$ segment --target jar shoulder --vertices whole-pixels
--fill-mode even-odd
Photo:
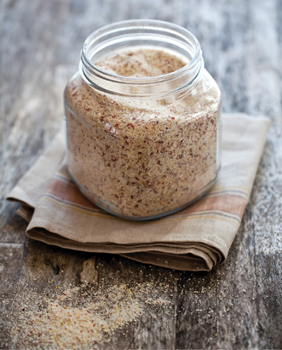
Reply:
[[[81,76],[78,70],[70,79],[67,84],[64,90],[64,98],[65,102],[71,103],[73,99],[74,100],[75,100],[77,95],[78,89],[81,89],[82,85],[85,84],[85,83],[81,77]]]
[[[203,69],[201,76],[202,88],[205,93],[213,95],[215,98],[220,99],[221,95],[221,93],[217,83],[210,73],[204,68]]]
[[[82,78],[79,72],[75,73],[66,86],[64,94],[65,106],[86,122],[96,127],[97,124],[114,123],[114,125],[125,126],[129,123],[140,129],[146,128],[148,124],[157,124],[160,126],[170,125],[173,120],[178,120],[182,122],[191,123],[201,115],[212,114],[216,113],[219,107],[220,101],[220,91],[215,81],[209,73],[204,69],[196,84],[190,88],[179,98],[174,97],[169,100],[164,99],[160,100],[149,99],[147,100],[127,98],[109,95],[96,90],[87,84]]]

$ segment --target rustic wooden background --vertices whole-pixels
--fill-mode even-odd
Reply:
[[[118,332],[110,337],[109,342],[97,344],[97,349],[254,349],[282,349],[282,227],[281,223],[282,193],[282,0],[219,0],[51,0],[47,1],[31,0],[0,0],[0,233],[0,349],[11,349],[17,346],[11,327],[18,322],[14,301],[29,295],[28,291],[38,287],[48,289],[48,280],[54,280],[58,285],[66,282],[79,284],[85,274],[86,261],[92,263],[98,286],[114,277],[116,282],[125,283],[134,281],[149,282],[157,286],[170,278],[170,292],[174,313],[157,318],[154,323],[147,308],[140,320],[126,326],[126,333]],[[93,255],[64,250],[31,241],[25,237],[26,223],[15,214],[18,205],[6,202],[4,198],[20,178],[38,158],[62,124],[63,112],[63,89],[69,78],[77,70],[80,52],[84,40],[92,31],[111,22],[136,18],[151,18],[175,22],[192,31],[201,42],[206,66],[221,87],[223,99],[223,112],[244,112],[256,115],[265,114],[271,118],[272,124],[266,147],[255,182],[250,202],[245,213],[241,227],[231,249],[227,262],[210,273],[188,273],[147,266],[115,256],[97,254]]]

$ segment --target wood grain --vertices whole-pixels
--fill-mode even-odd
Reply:
[[[171,302],[168,314],[162,306],[157,310],[141,300],[144,310],[141,317],[120,329],[104,343],[96,344],[97,349],[282,349],[282,310],[282,227],[281,223],[282,201],[282,71],[282,2],[278,0],[263,1],[223,0],[215,2],[210,0],[161,0],[149,1],[125,0],[121,1],[63,0],[56,1],[16,0],[2,0],[0,6],[0,238],[0,349],[12,349],[26,346],[11,330],[18,323],[21,316],[16,306],[25,304],[32,296],[32,291],[36,289],[38,293],[68,284],[79,285],[87,280],[98,289],[104,286],[143,283],[151,283],[155,287],[156,297],[162,297],[164,282]],[[68,251],[27,240],[24,233],[27,224],[15,214],[18,205],[4,201],[6,195],[47,146],[63,122],[63,89],[71,75],[77,70],[79,55],[84,39],[93,31],[111,22],[134,18],[153,18],[175,22],[192,31],[201,42],[206,66],[220,86],[223,98],[223,112],[244,112],[255,115],[264,114],[271,118],[272,125],[251,197],[240,229],[225,264],[208,273],[187,273],[139,264],[117,256]]]
[[[0,296],[1,300],[0,307],[0,349],[7,348],[8,350],[11,341],[10,332],[10,326],[11,316],[13,312],[13,307],[12,302],[16,295],[18,281],[21,271],[21,267],[23,252],[23,245],[21,244],[0,243]]]

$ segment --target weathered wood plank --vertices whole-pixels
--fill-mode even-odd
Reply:
[[[13,321],[10,325],[11,338],[8,348],[25,348],[34,345],[27,336],[27,322],[30,322],[31,316],[38,310],[37,305],[42,303],[45,297],[50,294],[50,297],[56,298],[58,288],[61,294],[71,284],[76,285],[80,283],[80,274],[83,270],[83,261],[90,257],[89,254],[78,253],[71,251],[66,251],[60,248],[44,245],[46,244],[28,240],[25,249],[24,256],[22,262],[22,271],[18,282],[17,291],[13,303]],[[90,276],[89,268],[87,276]]]
[[[22,261],[23,251],[23,244],[10,244],[0,243],[0,316],[0,349],[10,349],[10,335],[11,317],[13,309],[13,301],[16,295],[17,285],[20,274]]]
[[[176,342],[175,347],[176,349],[187,348],[203,349],[213,347],[217,340],[217,323],[219,319],[217,309],[218,304],[217,295],[217,286],[218,282],[217,277],[217,272],[216,270],[209,273],[183,273],[178,282],[178,288],[176,316]]]
[[[281,322],[282,306],[282,273],[281,269],[282,261],[282,254],[277,254],[269,255],[260,254],[256,256],[257,268],[257,296],[256,301],[258,309],[258,315],[259,323],[258,327],[259,341],[259,348],[270,349],[268,348],[277,349],[282,349],[282,326]]]
[[[25,231],[27,222],[15,214],[17,209],[19,205],[12,203],[4,203],[6,204],[2,212],[2,216],[0,218],[0,242],[4,243],[24,243],[26,239]]]
[[[216,345],[220,348],[228,348],[251,349],[258,347],[258,313],[256,301],[257,294],[255,256],[255,250],[254,233],[252,229],[251,219],[252,215],[250,204],[247,208],[241,227],[231,249],[229,258],[225,265],[218,267],[218,288],[217,293],[218,305],[217,309],[218,315],[218,341]]]
[[[105,286],[115,285],[120,286],[124,284],[133,289],[135,285],[141,293],[137,293],[142,311],[140,316],[134,322],[123,328],[112,338],[110,342],[101,346],[101,350],[110,348],[117,349],[121,347],[125,349],[175,349],[175,337],[176,309],[178,290],[178,283],[181,273],[154,266],[144,265],[124,259],[118,256],[112,257],[108,255],[100,255],[97,261],[99,264],[99,283],[103,282]],[[165,300],[167,304],[161,301]]]

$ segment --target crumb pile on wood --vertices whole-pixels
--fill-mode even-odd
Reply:
[[[112,334],[140,317],[147,307],[151,308],[152,313],[169,312],[171,305],[166,284],[162,285],[162,297],[157,297],[158,290],[150,283],[138,283],[130,289],[127,285],[114,285],[110,287],[101,287],[97,290],[93,285],[84,284],[79,287],[71,285],[67,290],[57,287],[45,294],[31,293],[28,304],[16,306],[19,312],[19,321],[12,331],[14,338],[20,347],[24,348],[32,346],[40,348],[69,348],[82,349],[91,347],[98,343],[109,341]]]

